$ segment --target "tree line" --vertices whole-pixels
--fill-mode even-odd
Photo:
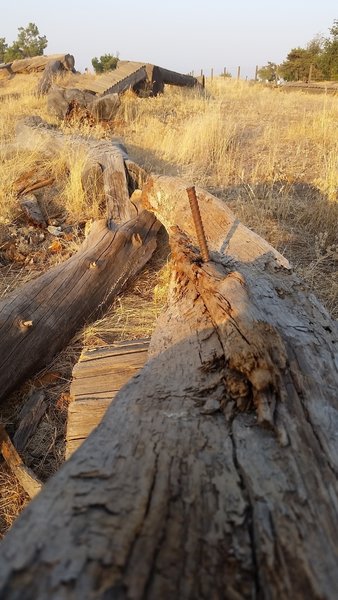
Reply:
[[[328,80],[338,81],[338,19],[335,19],[332,26],[329,30],[329,37],[317,36],[308,43],[305,48],[299,47],[291,49],[283,63],[279,64],[270,61],[258,70],[258,75],[260,79],[273,82],[281,78],[287,81],[308,81],[311,68],[311,79],[319,81]]]

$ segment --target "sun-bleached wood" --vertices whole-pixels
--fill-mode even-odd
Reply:
[[[73,369],[70,391],[71,401],[68,408],[66,443],[66,458],[68,459],[101,421],[108,407],[117,393],[146,363],[149,344],[149,339],[141,339],[115,343],[107,346],[90,349],[85,348],[82,352],[79,360]]]
[[[0,422],[0,452],[10,469],[17,479],[21,486],[23,488],[30,498],[32,498],[40,492],[42,488],[42,484],[31,469],[25,466],[21,458],[6,431],[5,427]]]
[[[108,219],[114,223],[121,224],[136,216],[137,212],[129,199],[129,195],[125,164],[124,160],[128,158],[126,150],[120,140],[107,141],[73,135],[65,135],[61,131],[50,126],[38,116],[24,118],[19,121],[16,127],[16,147],[21,150],[29,150],[34,149],[46,155],[55,156],[62,154],[64,160],[71,166],[74,162],[74,158],[77,154],[83,162],[82,181],[85,191],[94,192],[87,189],[90,178],[90,173],[95,172],[95,180],[99,194],[102,190],[107,207]],[[97,178],[97,173],[101,173],[101,178]]]
[[[13,74],[37,72],[43,71],[51,62],[59,61],[63,66],[63,68],[69,71],[73,71],[74,69],[75,61],[73,56],[69,54],[56,54],[52,55],[44,55],[13,60],[13,62],[2,65],[2,68],[6,68]]]
[[[220,200],[197,189],[212,261],[201,263],[183,182],[167,178],[151,178],[143,194],[143,204],[153,209],[170,234],[173,253],[173,275],[167,308],[160,318],[149,349],[150,359],[140,373],[118,393],[100,425],[20,517],[1,546],[0,577],[2,595],[8,599],[73,598],[166,599],[176,598],[285,599],[323,598],[334,600],[338,595],[336,542],[337,520],[337,325],[277,251],[241,224]]]
[[[0,401],[5,400],[8,394],[30,375],[49,363],[55,354],[67,344],[79,328],[99,314],[142,268],[152,255],[156,247],[156,238],[160,224],[152,214],[144,210],[138,217],[113,231],[109,230],[104,221],[96,223],[78,252],[66,261],[58,265],[33,281],[29,282],[10,295],[0,301]]]

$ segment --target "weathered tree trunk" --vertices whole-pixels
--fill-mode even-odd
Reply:
[[[65,72],[65,68],[63,64],[60,60],[52,60],[47,63],[42,76],[38,84],[37,91],[38,95],[43,95],[47,94],[52,85],[54,80],[57,75],[61,75]]]
[[[292,271],[287,261],[266,242],[240,224],[220,200],[199,191],[201,211],[211,252],[211,262],[201,263],[183,183],[167,178],[150,180],[142,198],[169,230],[173,249],[173,279],[166,312],[160,318],[151,343],[151,357],[140,374],[122,389],[108,410],[103,422],[49,483],[18,520],[1,546],[0,576],[2,597],[7,600],[51,598],[188,599],[336,599],[338,593],[336,541],[338,500],[337,495],[337,382],[336,325]]]
[[[39,72],[44,70],[51,61],[59,61],[63,66],[66,70],[73,71],[75,63],[73,55],[67,54],[56,54],[54,55],[44,55],[33,57],[15,60],[11,63],[4,65],[3,64],[3,68],[8,68],[11,73],[24,73]]]
[[[0,304],[0,400],[4,400],[8,394],[26,378],[50,362],[53,356],[67,344],[79,328],[95,316],[102,307],[107,306],[131,278],[135,276],[147,262],[156,248],[156,236],[160,225],[152,214],[144,211],[140,216],[114,231],[109,230],[103,221],[96,224],[78,252],[72,257],[3,299]]]
[[[112,142],[90,139],[72,135],[67,136],[50,126],[39,117],[35,116],[26,118],[18,122],[16,133],[16,148],[23,150],[28,150],[32,148],[38,148],[42,152],[50,156],[54,156],[63,152],[63,156],[67,161],[67,148],[69,152],[69,161],[77,153],[82,153],[85,157],[82,179],[86,192],[92,173],[95,173],[95,180],[98,186],[102,188],[103,194],[107,204],[108,216],[108,221],[121,224],[136,216],[137,212],[130,200],[124,160],[128,158],[126,151],[121,142],[117,140]],[[101,172],[101,179],[96,175]]]
[[[2,424],[0,422],[0,453],[26,493],[32,498],[40,492],[42,487],[42,483],[38,479],[30,468],[26,467]]]

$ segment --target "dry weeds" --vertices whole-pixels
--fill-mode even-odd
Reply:
[[[287,256],[334,316],[338,316],[338,241],[337,236],[338,202],[338,97],[322,95],[310,96],[298,91],[287,93],[260,86],[217,79],[208,84],[206,92],[202,94],[187,90],[169,89],[159,98],[140,99],[132,93],[125,93],[117,118],[106,127],[73,121],[62,126],[67,132],[100,138],[122,135],[127,143],[131,157],[147,169],[164,174],[178,174],[223,198],[239,217]],[[37,76],[17,76],[10,81],[0,80],[0,297],[74,252],[83,238],[85,225],[101,215],[98,203],[88,200],[83,193],[80,175],[84,156],[71,154],[72,166],[70,173],[66,167],[69,155],[60,156],[57,160],[41,159],[39,148],[20,153],[10,147],[17,120],[22,116],[36,114],[53,123],[46,110],[46,100],[35,95]],[[35,435],[25,450],[24,460],[45,481],[63,461],[65,429],[71,372],[83,345],[104,345],[118,340],[149,336],[165,301],[169,270],[166,264],[168,248],[163,244],[162,253],[154,257],[142,274],[102,317],[84,329],[47,369],[28,382],[8,400],[1,417],[11,434],[15,429],[20,405],[34,389],[42,385],[46,393],[48,409]],[[43,240],[35,240],[36,232],[23,219],[13,184],[20,175],[39,167],[56,179],[55,185],[36,194],[49,222],[68,226],[68,236],[62,236],[58,245],[49,233]],[[4,532],[28,499],[4,467],[0,472],[0,531]]]

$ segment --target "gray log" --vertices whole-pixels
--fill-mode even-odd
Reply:
[[[65,69],[69,71],[73,71],[75,63],[74,56],[67,54],[57,54],[53,55],[44,55],[14,60],[11,64],[10,68],[12,73],[24,73],[39,72],[44,70],[51,61],[57,61],[61,62]]]
[[[44,95],[48,92],[52,85],[53,81],[57,75],[61,75],[66,71],[61,61],[56,60],[54,61],[50,61],[46,66],[42,76],[39,82],[37,90],[38,95]]]
[[[91,114],[98,120],[103,120],[107,121],[111,120],[115,116],[118,109],[121,103],[120,99],[118,94],[108,94],[102,97],[94,98],[89,104],[88,102],[87,107]]]
[[[5,400],[10,392],[28,377],[51,361],[55,354],[63,348],[83,325],[103,310],[124,287],[128,281],[140,271],[154,252],[159,224],[151,213],[144,211],[140,216],[114,231],[109,230],[104,222],[98,223],[75,255],[38,278],[26,284],[0,302],[0,401]]]
[[[87,183],[89,170],[94,169],[98,173],[102,170],[102,185],[104,197],[107,205],[108,220],[116,224],[121,224],[136,216],[137,212],[129,199],[129,192],[125,165],[125,161],[128,157],[125,149],[120,140],[110,141],[91,139],[73,135],[67,136],[49,125],[39,117],[33,116],[19,121],[16,128],[16,145],[18,149],[27,150],[38,147],[40,151],[52,157],[58,155],[67,148],[71,147],[73,156],[76,151],[87,154],[87,158],[83,170],[84,187]],[[63,152],[65,159],[68,153]]]
[[[338,528],[337,453],[337,329],[334,322],[291,269],[287,261],[266,242],[241,225],[221,201],[202,191],[198,193],[212,260],[202,264],[196,246],[196,239],[183,184],[175,179],[156,178],[148,182],[142,202],[152,208],[170,231],[173,251],[173,276],[167,309],[161,317],[151,343],[151,357],[141,373],[117,394],[103,421],[17,521],[1,546],[0,576],[2,597],[9,599],[98,599],[260,599],[273,600],[336,599],[338,594],[336,533]],[[179,223],[184,232],[172,227]]]
[[[79,106],[85,108],[92,102],[95,97],[93,93],[75,88],[64,88],[54,85],[50,89],[47,98],[47,109],[50,114],[60,119],[64,119],[69,109],[70,104],[75,100]]]

